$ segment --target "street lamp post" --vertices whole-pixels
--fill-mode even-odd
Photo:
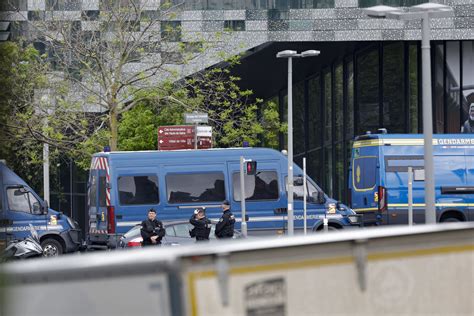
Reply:
[[[308,50],[303,52],[299,55],[296,51],[290,50],[285,50],[277,53],[276,58],[287,58],[288,60],[288,107],[288,154],[288,175],[287,180],[288,192],[287,197],[288,205],[287,203],[288,221],[288,234],[293,236],[294,232],[294,220],[293,197],[293,185],[294,187],[293,178],[293,129],[292,98],[292,58],[319,56],[320,52],[316,50]]]
[[[430,35],[431,37],[430,18],[445,18],[454,16],[452,7],[435,3],[425,3],[423,4],[409,7],[407,11],[393,7],[381,5],[363,9],[368,16],[378,18],[385,18],[401,20],[422,20],[422,42],[421,46],[422,52],[422,98],[423,102],[422,106],[424,142],[425,182],[425,222],[428,224],[436,224],[436,218],[434,179],[433,144],[433,126],[431,78]]]

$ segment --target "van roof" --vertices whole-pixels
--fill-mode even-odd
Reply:
[[[134,158],[149,157],[163,158],[184,157],[188,156],[199,157],[203,157],[217,156],[221,157],[243,155],[284,155],[276,150],[269,148],[238,147],[240,148],[225,148],[203,149],[194,150],[193,149],[162,151],[157,150],[141,151],[125,151],[103,152],[94,154],[93,157],[106,156],[111,158],[114,157],[126,157],[133,156]]]
[[[10,169],[2,162],[0,162],[0,175],[2,176],[2,180],[4,185],[19,185],[28,186],[26,182]]]
[[[400,146],[424,146],[424,141],[423,134],[368,134],[356,137],[353,146],[355,148],[364,147],[391,145]],[[433,134],[433,145],[443,145],[466,146],[474,145],[474,135],[470,134]]]

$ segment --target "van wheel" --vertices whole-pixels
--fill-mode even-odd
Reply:
[[[43,256],[46,257],[55,257],[61,255],[63,252],[63,248],[61,244],[56,240],[52,238],[48,238],[41,242],[41,245],[43,249]]]
[[[460,222],[460,220],[458,218],[450,217],[449,218],[443,219],[442,222]]]

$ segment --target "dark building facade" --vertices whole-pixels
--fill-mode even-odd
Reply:
[[[367,43],[345,43],[336,48],[337,53],[330,53],[331,58],[323,63],[306,61],[300,68],[314,67],[315,72],[294,83],[293,90],[294,124],[294,144],[295,160],[302,166],[302,158],[306,156],[309,175],[319,183],[326,192],[343,201],[347,199],[347,179],[352,141],[355,136],[385,128],[390,133],[422,133],[421,54],[419,41],[379,41]],[[434,133],[459,133],[462,125],[468,118],[469,107],[474,101],[474,41],[433,41],[431,50],[432,60],[433,119]],[[271,100],[278,102],[283,121],[286,120],[287,100],[286,86],[284,84],[280,91]],[[286,138],[280,137],[280,149],[286,149]],[[287,69],[281,65],[283,72]]]

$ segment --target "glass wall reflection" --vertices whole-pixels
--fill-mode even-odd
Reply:
[[[303,157],[307,158],[308,174],[319,183],[327,193],[340,200],[347,202],[347,179],[352,143],[355,136],[363,134],[367,131],[376,132],[378,128],[386,128],[389,133],[422,133],[420,44],[416,42],[380,42],[369,44],[346,55],[342,60],[337,58],[329,64],[320,65],[319,71],[305,80],[294,84],[295,161],[301,162]],[[432,44],[433,127],[435,133],[459,133],[464,126],[464,132],[474,133],[474,41],[439,41]],[[286,139],[279,146],[286,149]]]

